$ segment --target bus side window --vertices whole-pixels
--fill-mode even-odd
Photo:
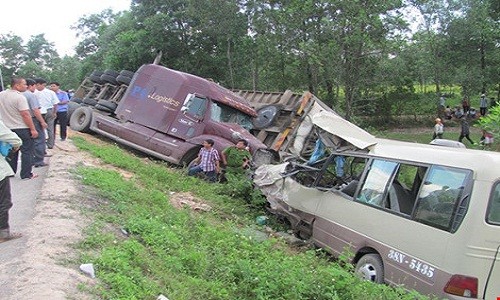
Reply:
[[[470,177],[470,171],[445,167],[439,166],[433,166],[429,171],[420,191],[416,209],[415,218],[416,220],[434,227],[450,231],[456,208],[460,199],[465,199],[464,188],[467,184]]]
[[[419,175],[422,171],[425,173],[426,168],[407,164],[400,164],[399,169],[391,185],[388,196],[389,197],[390,209],[396,212],[411,216],[414,206],[417,192],[415,192],[414,189],[417,191],[420,186]]]
[[[496,225],[500,225],[500,183],[497,183],[492,194],[492,196],[489,203],[487,214],[487,219],[486,219],[488,223]]]
[[[339,187],[341,192],[353,198],[359,184],[360,179],[366,166],[367,160],[366,158],[360,157],[345,156],[344,173],[343,179],[344,183]]]
[[[392,177],[397,168],[398,163],[389,161],[379,160],[374,160],[371,165],[368,173],[360,191],[357,197],[358,201],[367,203],[372,205],[377,206],[384,208],[388,208],[390,205],[386,201],[387,197],[384,198],[388,185],[389,181]]]

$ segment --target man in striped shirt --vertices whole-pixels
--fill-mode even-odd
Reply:
[[[205,174],[210,182],[215,182],[217,178],[217,175],[220,171],[220,159],[218,151],[214,147],[213,149],[214,142],[212,139],[208,139],[203,142],[203,146],[200,150],[198,156],[195,160],[195,166],[191,167],[188,171],[188,175],[192,176],[201,172]]]

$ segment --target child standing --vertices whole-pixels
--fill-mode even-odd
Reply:
[[[435,121],[433,137],[433,139],[440,138],[438,139],[442,139],[444,130],[444,124],[443,124],[441,119],[440,118],[436,118]]]

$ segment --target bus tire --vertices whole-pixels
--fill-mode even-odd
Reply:
[[[362,279],[371,281],[375,283],[380,283],[378,284],[384,283],[384,270],[382,258],[377,254],[369,253],[371,254],[366,254],[361,257],[357,263],[355,269],[355,273]]]
[[[92,116],[93,112],[91,108],[86,106],[84,106],[77,108],[72,114],[70,120],[70,128],[73,130],[85,133],[89,133],[90,131],[90,127],[92,119]]]

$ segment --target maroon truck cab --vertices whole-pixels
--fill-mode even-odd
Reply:
[[[91,130],[134,148],[175,164],[186,164],[196,157],[203,141],[207,139],[213,139],[215,143],[214,147],[220,151],[228,146],[233,145],[241,138],[245,139],[249,142],[250,150],[254,155],[267,147],[249,132],[252,127],[252,118],[256,116],[256,112],[244,98],[235,94],[214,82],[189,74],[169,69],[159,65],[149,64],[139,68],[119,103],[113,115],[109,115],[95,112],[92,117]]]

